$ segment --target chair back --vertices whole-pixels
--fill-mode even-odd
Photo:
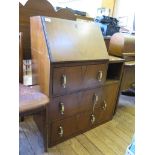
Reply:
[[[23,47],[22,43],[23,33],[21,32],[19,32],[19,82],[22,83],[23,83]]]

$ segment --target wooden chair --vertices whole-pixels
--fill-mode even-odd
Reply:
[[[40,114],[41,112],[42,121],[44,121],[40,123],[42,123],[42,129],[39,130],[44,130],[43,139],[44,139],[45,151],[47,150],[47,145],[46,122],[46,107],[49,101],[49,98],[44,94],[39,91],[39,86],[24,86],[22,83],[19,83],[19,114],[20,118],[22,118],[29,115]],[[19,38],[19,57],[20,55],[19,61],[20,81],[21,82],[23,81],[22,67],[23,67],[22,61],[22,52],[23,54],[22,45],[22,33],[20,33]]]
[[[19,84],[19,113],[21,117],[29,115],[32,115],[41,110],[46,110],[46,106],[49,101],[48,97],[39,91],[36,87],[37,86],[24,86],[23,84]]]

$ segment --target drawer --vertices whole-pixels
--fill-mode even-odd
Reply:
[[[93,108],[97,108],[102,107],[102,106],[104,103],[104,94],[102,86],[101,88],[93,89],[85,91],[80,91],[82,92],[75,93],[68,95],[57,97],[53,98],[51,103],[47,106],[49,106],[49,117],[51,121],[57,120],[64,119],[68,117],[76,114],[81,112],[88,111],[92,111],[93,113]]]
[[[101,103],[100,101],[100,106],[99,108],[95,108],[94,111],[93,115],[95,118],[95,122],[96,124],[104,122],[112,119],[116,105],[117,99],[118,90],[119,84],[117,83],[113,83],[115,84],[111,84],[104,86],[104,97],[102,101]]]
[[[87,130],[98,125],[99,124],[107,121],[112,119],[113,113],[113,111],[114,105],[111,109],[111,105],[113,105],[113,103],[108,101],[107,99],[107,104],[105,107],[105,102],[101,102],[99,106],[94,109],[94,111],[92,111],[92,110],[79,113],[65,119],[53,121],[51,124],[50,129],[50,145],[52,145],[58,142],[60,142],[64,140],[65,139],[72,137],[72,135],[74,135]],[[111,101],[113,101],[112,99]]]
[[[91,128],[94,125],[91,122],[91,112],[83,112],[85,113],[81,113],[68,118],[60,121],[56,121],[52,123],[49,129],[50,130],[49,133],[50,138],[49,140],[50,146],[54,145],[55,143],[63,141],[68,138],[71,138],[72,136],[77,134],[83,131],[85,131]]]
[[[96,120],[95,123],[96,124],[98,124],[106,121],[111,119],[111,115],[109,114],[107,109],[108,107],[108,105],[106,109],[101,108],[95,109],[94,115]]]
[[[69,93],[83,89],[96,87],[97,86],[102,86],[104,83],[106,78],[107,68],[107,64],[100,64],[96,65],[79,66],[69,67],[54,68],[53,79],[53,96],[58,96],[60,95]]]
[[[66,118],[75,114],[79,111],[80,94],[78,93],[74,93],[74,94],[62,96],[53,98],[51,103],[47,106],[49,106],[48,110],[49,108],[49,116],[50,120],[55,121],[53,120],[58,120]]]
[[[105,85],[104,87],[104,91],[103,89],[104,94],[101,101],[99,102],[99,106],[96,108],[94,110],[91,116],[91,118],[92,122],[93,122],[94,119],[94,123],[93,123],[91,123],[95,125],[99,124],[103,122],[105,122],[112,119],[116,105],[117,99],[118,90],[119,86],[119,83],[112,83],[114,84]]]
[[[104,101],[104,88],[102,87],[94,89],[92,89],[87,91],[81,92],[81,99],[79,103],[79,108],[81,112],[84,111],[92,111],[92,113],[94,108],[98,108],[101,107]]]
[[[78,120],[77,118],[78,121],[77,126],[78,124],[78,129],[79,131],[83,131],[89,129],[92,125],[91,121],[91,117],[90,117],[92,112],[90,111],[88,112],[84,112],[77,115]]]
[[[64,139],[69,137],[76,132],[77,132],[78,128],[78,124],[77,126],[78,121],[76,116],[63,120],[54,122],[53,122],[50,127],[50,141],[51,145],[52,145],[57,142],[62,141]]]
[[[108,114],[108,110],[106,108],[105,110],[101,108],[96,108],[93,113],[92,113],[88,116],[89,118],[90,127],[93,127],[101,123],[105,122],[109,120],[111,120],[112,116],[109,112]]]

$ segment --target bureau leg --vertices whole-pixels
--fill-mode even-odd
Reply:
[[[35,115],[34,116],[34,120],[37,125],[38,128],[43,138],[44,147],[44,151],[47,152],[48,145],[47,144],[48,140],[47,142],[47,124],[46,113],[46,109],[43,110]]]

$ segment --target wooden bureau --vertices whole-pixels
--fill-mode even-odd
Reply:
[[[31,17],[30,23],[31,27],[31,39],[32,63],[33,73],[36,74],[35,77],[39,84],[42,92],[49,96],[50,102],[47,108],[47,127],[42,127],[40,116],[36,116],[35,120],[39,128],[43,128],[42,132],[47,139],[48,147],[50,147],[67,139],[90,129],[96,126],[112,119],[117,103],[119,93],[121,74],[122,76],[123,59],[109,57],[100,28],[94,23],[71,21],[62,19],[45,17],[36,17]]]

